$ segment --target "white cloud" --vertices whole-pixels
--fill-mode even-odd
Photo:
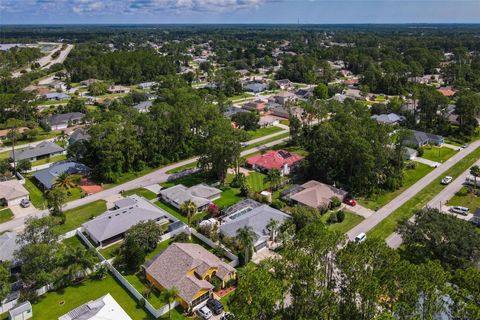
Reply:
[[[146,9],[158,11],[175,11],[179,12],[194,11],[222,11],[255,8],[267,2],[269,0],[129,0],[129,9]]]

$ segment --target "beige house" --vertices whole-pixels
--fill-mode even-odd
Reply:
[[[0,182],[0,202],[2,202],[8,206],[19,205],[23,199],[28,200],[29,196],[28,192],[22,184],[17,180],[10,180],[8,181]]]
[[[326,184],[313,180],[311,180],[300,186],[297,186],[295,190],[290,194],[287,197],[291,202],[308,207],[321,209],[324,208],[328,208],[330,202],[333,197],[337,197],[342,201],[347,194],[347,192]]]

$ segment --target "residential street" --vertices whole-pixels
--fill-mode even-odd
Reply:
[[[428,207],[435,208],[439,209],[446,214],[453,214],[449,212],[450,207],[444,204],[456,194],[462,187],[466,179],[466,177],[470,175],[470,169],[468,169],[454,180],[427,204]],[[402,240],[401,236],[397,233],[392,233],[386,240],[387,245],[393,248],[398,248],[402,245]],[[470,220],[474,215],[470,212],[467,216],[457,215],[459,214],[454,214],[457,218],[465,220]],[[409,220],[414,222],[414,216]],[[475,164],[480,165],[480,160]]]
[[[68,44],[66,49],[62,51],[58,57],[54,59],[52,59],[52,55],[58,50],[62,49],[62,44],[58,44],[58,46],[52,50],[51,50],[49,54],[42,57],[36,61],[40,64],[42,70],[47,68],[54,64],[59,63],[63,63],[66,58],[70,52],[72,50],[73,46],[72,44]],[[24,74],[22,73],[17,71],[12,74],[12,77],[17,78]],[[30,67],[28,67],[23,69],[27,71],[27,73],[31,71]]]
[[[375,213],[352,229],[347,234],[349,239],[352,240],[359,234],[363,232],[366,233],[391,214],[429,184],[435,179],[441,176],[449,169],[459,161],[472,152],[480,146],[480,139],[470,144],[467,148],[461,150],[449,159],[443,164],[425,176],[390,202],[384,206]]]
[[[51,139],[47,139],[33,142],[25,144],[16,145],[15,148],[15,150],[22,149],[29,147],[33,147],[43,142],[48,141],[53,141],[56,139],[54,138],[49,138]],[[3,152],[9,152],[12,150],[11,146],[7,146],[9,147],[1,147],[0,149],[0,153]]]
[[[117,186],[89,196],[69,202],[64,206],[64,210],[68,210],[102,199],[108,198],[126,190],[130,190],[155,184],[166,182],[170,174],[166,173],[169,171],[197,161],[198,157],[172,164],[145,175]],[[33,216],[39,217],[47,213],[47,210],[38,210],[22,216],[16,216],[14,219],[0,225],[0,233],[9,230],[18,230],[22,228],[26,218]],[[288,137],[273,141],[257,147],[243,151],[240,155],[245,156],[260,151],[264,149],[287,141],[290,138]],[[280,134],[288,132],[288,130],[284,130],[258,139],[252,140],[246,143],[248,145],[256,143],[262,140],[267,140]]]

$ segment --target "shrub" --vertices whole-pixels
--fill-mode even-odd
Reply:
[[[422,157],[424,153],[424,148],[422,147],[418,147],[417,151],[417,155],[418,157]]]
[[[271,206],[277,209],[281,209],[284,208],[286,204],[282,201],[278,199],[272,201]]]
[[[336,213],[331,213],[327,220],[328,223],[331,224],[337,223],[337,217]]]
[[[175,242],[188,242],[189,238],[187,234],[183,232],[175,236]]]
[[[337,197],[332,197],[330,200],[330,209],[334,209],[339,207],[341,204],[341,200]]]
[[[412,170],[416,168],[417,167],[417,163],[413,161],[409,161],[411,162],[407,162],[406,167],[406,169]]]
[[[343,210],[339,210],[336,214],[336,218],[338,223],[340,223],[344,221],[345,217],[345,212]]]

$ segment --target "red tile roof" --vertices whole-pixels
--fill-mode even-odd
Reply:
[[[263,154],[253,156],[247,159],[247,163],[250,165],[260,167],[269,170],[274,169],[281,170],[285,164],[291,167],[304,158],[304,157],[294,154],[284,150],[270,150]]]
[[[450,97],[455,95],[456,91],[454,90],[450,87],[442,87],[437,90],[441,93],[441,94],[447,97]]]

